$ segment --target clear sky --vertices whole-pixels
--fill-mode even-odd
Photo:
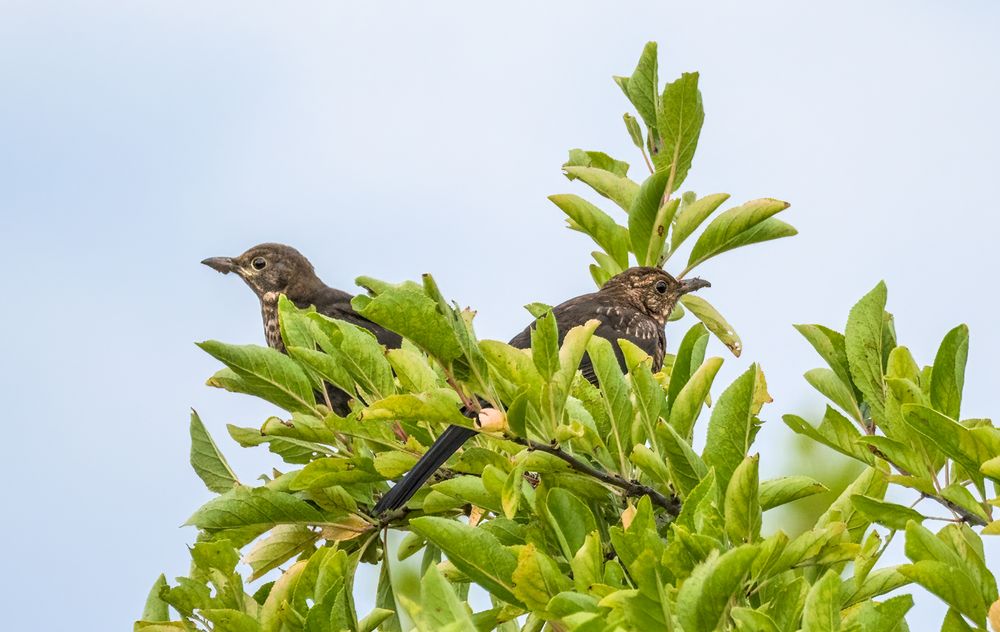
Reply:
[[[178,527],[209,495],[188,467],[188,408],[197,408],[244,479],[277,463],[266,452],[241,450],[224,435],[224,424],[257,425],[272,411],[262,403],[202,386],[218,365],[191,343],[201,339],[262,342],[258,307],[248,288],[197,263],[263,241],[287,241],[308,255],[326,282],[349,290],[360,273],[395,280],[433,271],[447,295],[476,308],[480,336],[505,339],[529,320],[521,305],[537,300],[553,303],[591,289],[587,238],[568,231],[547,194],[584,191],[559,173],[568,148],[601,149],[641,167],[620,118],[628,105],[610,76],[630,73],[646,40],[660,41],[662,80],[700,69],[707,119],[687,187],[703,194],[725,190],[737,201],[772,195],[792,202],[784,217],[800,229],[800,236],[721,257],[700,271],[715,284],[708,295],[744,337],[744,357],[728,359],[717,384],[725,384],[752,361],[763,363],[774,398],[758,443],[766,476],[786,472],[784,411],[817,415],[822,405],[800,375],[821,362],[790,324],[816,321],[842,328],[850,305],[880,279],[886,278],[900,339],[927,363],[947,329],[966,321],[973,332],[964,410],[966,417],[995,415],[997,330],[998,214],[995,190],[1000,159],[1000,4],[983,2],[701,3],[502,2],[489,9],[462,2],[60,2],[0,0],[0,243],[7,265],[0,386],[4,402],[5,506],[2,530],[4,623],[8,629],[128,629],[157,573],[184,574],[193,530]],[[924,600],[910,619],[942,614],[935,600]],[[990,542],[993,571],[1000,571],[1000,547]]]

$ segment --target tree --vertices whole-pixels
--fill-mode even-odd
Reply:
[[[395,284],[365,277],[357,280],[370,294],[355,298],[357,312],[405,336],[403,348],[386,352],[366,331],[281,301],[281,330],[289,355],[264,347],[205,342],[200,346],[225,365],[208,384],[262,398],[288,411],[256,428],[228,427],[233,440],[245,447],[266,446],[288,464],[256,486],[240,481],[195,412],[191,419],[191,465],[215,496],[187,521],[198,530],[189,577],[156,580],[136,631],[205,630],[236,632],[401,630],[407,616],[418,630],[609,630],[904,631],[912,597],[897,590],[918,583],[949,605],[943,631],[983,629],[998,598],[996,581],[987,568],[980,535],[1000,532],[991,510],[1000,470],[1000,433],[989,420],[960,418],[969,333],[963,324],[946,334],[932,365],[921,366],[897,338],[881,282],[851,309],[843,333],[820,325],[796,325],[828,366],[806,372],[805,379],[831,402],[817,426],[795,415],[783,416],[789,428],[862,464],[864,469],[805,533],[762,532],[762,512],[825,490],[805,475],[761,481],[753,445],[763,407],[771,402],[762,368],[754,363],[715,398],[710,393],[723,358],[705,356],[712,334],[738,358],[742,345],[732,326],[702,297],[686,295],[673,320],[694,319],[660,373],[652,373],[650,358],[631,344],[592,337],[593,328],[577,327],[559,345],[554,326],[537,326],[529,353],[474,335],[473,314],[446,300],[432,277]],[[629,165],[602,152],[572,149],[563,171],[625,211],[627,225],[575,193],[550,196],[573,230],[587,234],[598,246],[589,272],[598,285],[632,264],[675,267],[680,277],[727,250],[796,234],[792,227],[775,216],[789,205],[774,198],[750,201],[717,213],[729,195],[677,194],[692,164],[704,116],[696,73],[687,73],[659,90],[656,44],[649,43],[632,76],[614,78],[638,114],[623,120],[650,173],[641,183],[628,178]],[[496,410],[476,438],[401,512],[380,519],[368,513],[378,495],[410,468],[446,424],[471,425],[459,409],[485,400]],[[395,595],[391,580],[392,563],[423,551],[419,595]],[[357,613],[353,577],[361,564],[380,565],[376,609]],[[351,415],[339,418],[313,396],[324,380],[357,396]],[[903,531],[908,565],[880,566],[880,557],[897,533]],[[466,600],[472,583],[488,591],[493,607],[474,613]],[[582,379],[576,369],[585,351],[595,363],[599,388]],[[700,454],[692,445],[695,425],[707,416],[707,442]],[[925,526],[935,505],[950,516],[937,534]],[[885,500],[890,487],[916,496],[910,507]],[[620,343],[629,368],[621,371],[610,345]],[[406,533],[394,552],[388,545],[388,533]],[[686,264],[673,256],[692,240]],[[535,303],[527,308],[537,317],[549,309]]]

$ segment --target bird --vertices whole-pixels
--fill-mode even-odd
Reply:
[[[282,352],[287,352],[281,335],[278,318],[278,298],[283,294],[299,308],[315,307],[318,313],[362,327],[370,331],[380,343],[390,348],[398,348],[402,342],[399,335],[359,315],[351,306],[352,294],[328,286],[318,277],[311,262],[294,247],[277,243],[263,243],[252,247],[237,257],[213,257],[204,259],[201,263],[223,274],[235,273],[251,288],[260,301],[265,336],[268,346]],[[350,395],[331,386],[327,388],[333,410],[340,415],[348,414]]]
[[[556,321],[560,343],[573,327],[595,320],[600,322],[593,335],[610,340],[621,369],[626,372],[625,358],[617,342],[621,338],[634,343],[651,357],[653,371],[661,370],[666,350],[665,325],[677,302],[683,295],[711,285],[698,277],[680,281],[658,267],[639,266],[630,268],[612,277],[597,292],[585,294],[568,300],[551,309]],[[379,516],[402,508],[431,475],[477,431],[454,425],[445,430],[404,477],[378,500],[372,511],[372,516]],[[537,320],[511,339],[509,345],[521,349],[531,348],[531,334]],[[585,378],[596,386],[597,380],[591,360],[585,353],[579,368]],[[467,416],[471,416],[470,410],[462,409]]]

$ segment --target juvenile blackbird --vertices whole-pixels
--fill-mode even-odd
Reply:
[[[282,352],[286,351],[280,332],[278,317],[278,298],[282,293],[299,308],[314,306],[319,313],[363,327],[372,332],[380,343],[391,348],[400,347],[400,336],[362,317],[354,311],[350,303],[352,295],[324,284],[317,276],[311,263],[296,249],[286,245],[274,243],[265,243],[253,247],[237,257],[212,257],[200,262],[224,274],[234,273],[241,277],[260,299],[266,341],[269,346]],[[348,403],[350,395],[331,386],[328,391],[334,411],[342,415],[349,412]]]
[[[680,296],[711,285],[706,281],[696,278],[679,281],[661,269],[653,267],[632,267],[613,277],[598,291],[573,298],[553,308],[561,344],[568,331],[593,319],[601,321],[594,334],[610,341],[622,370],[628,370],[617,339],[627,339],[652,356],[654,372],[661,370],[666,348],[664,329],[666,322]],[[460,426],[449,426],[408,473],[377,502],[372,512],[375,516],[401,508],[434,472],[476,432]],[[534,322],[508,342],[512,346],[523,349],[529,348]],[[590,359],[585,354],[579,369],[587,380],[596,385],[597,379]]]

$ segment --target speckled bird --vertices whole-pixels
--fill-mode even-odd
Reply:
[[[629,340],[652,357],[654,372],[661,369],[666,350],[665,324],[681,296],[711,285],[700,278],[678,280],[658,267],[632,267],[611,278],[596,292],[579,296],[557,305],[552,311],[557,323],[560,344],[571,329],[592,319],[601,322],[593,334],[610,341],[622,371],[627,370],[624,357],[617,341],[623,339]],[[457,426],[449,426],[407,474],[380,499],[373,509],[373,516],[401,508],[434,472],[476,432],[470,429]],[[509,341],[512,346],[523,349],[529,348],[534,322]],[[591,360],[585,355],[579,367],[585,378],[596,385],[597,380]]]
[[[374,334],[380,343],[391,348],[399,347],[401,340],[400,336],[364,318],[355,312],[351,305],[352,294],[328,286],[319,279],[310,261],[293,247],[276,243],[265,243],[253,247],[237,257],[211,257],[200,262],[224,274],[234,273],[244,280],[260,300],[265,337],[268,345],[285,353],[285,346],[281,336],[278,318],[278,298],[283,294],[299,308],[314,306],[320,314],[366,328]],[[347,404],[349,398],[347,394],[331,387],[328,391],[331,396],[331,403],[338,414],[344,414],[349,410]]]

